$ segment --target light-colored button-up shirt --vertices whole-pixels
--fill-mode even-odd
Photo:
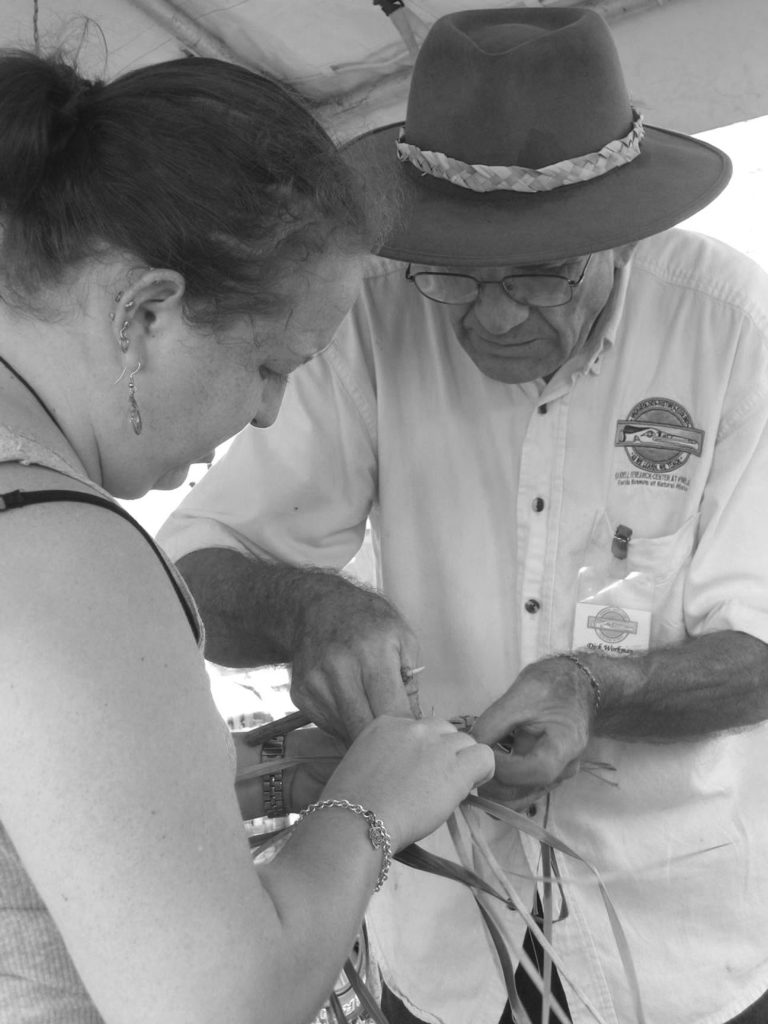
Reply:
[[[718,242],[673,230],[641,243],[617,279],[611,300],[587,348],[573,357],[549,382],[504,385],[483,375],[456,342],[444,308],[421,297],[404,279],[402,263],[375,260],[360,299],[329,352],[295,373],[277,423],[267,430],[247,429],[184,502],[159,537],[174,557],[198,548],[222,546],[290,562],[342,568],[356,553],[370,518],[381,586],[419,635],[425,671],[419,676],[422,709],[440,716],[478,714],[509,687],[523,666],[553,652],[571,649],[578,569],[604,562],[619,523],[633,530],[626,567],[649,574],[655,582],[651,644],[659,647],[718,630],[740,630],[768,642],[768,535],[763,524],[768,481],[768,280],[755,265]],[[615,766],[614,787],[583,771],[552,793],[547,826],[601,871],[627,935],[649,1024],[721,1024],[768,989],[768,724],[680,744],[591,740],[586,756]],[[497,1024],[506,998],[501,976],[470,893],[453,883],[400,867],[369,908],[375,950],[387,982],[417,1015],[446,1024]],[[628,985],[600,900],[586,870],[562,857],[569,913],[553,930],[565,971],[611,1024],[635,1022]],[[492,849],[518,890],[531,895],[516,873],[537,871],[535,848],[508,828],[487,822]],[[574,1024],[593,1020],[566,983]],[[456,860],[444,829],[425,843]],[[508,913],[509,942],[519,944],[521,924]]]

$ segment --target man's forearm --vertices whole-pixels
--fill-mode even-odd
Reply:
[[[182,557],[177,564],[195,598],[206,628],[206,659],[230,667],[250,667],[287,662],[292,659],[296,635],[301,626],[304,602],[315,597],[313,591],[322,589],[314,583],[325,582],[332,573],[321,570],[298,568],[280,563],[272,563],[225,548],[210,548],[196,551]]]
[[[691,739],[753,725],[768,719],[768,645],[747,634],[733,631],[723,631],[692,639],[672,648],[653,650],[644,655],[616,658],[579,652],[579,657],[599,681],[602,693],[600,709],[593,726],[593,734],[622,739],[662,742]]]
[[[412,715],[417,710],[417,696],[405,690],[403,669],[418,664],[418,641],[396,608],[380,594],[332,569],[294,566],[264,561],[229,550],[208,548],[187,555],[178,564],[197,601],[207,629],[205,656],[212,661],[235,668],[291,662],[291,700],[312,722],[349,743],[377,715]]]

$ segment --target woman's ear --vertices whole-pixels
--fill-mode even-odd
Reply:
[[[183,315],[183,298],[185,290],[185,281],[182,275],[173,270],[152,268],[147,270],[120,295],[113,322],[113,337],[122,352],[127,352],[131,345],[148,340],[153,334],[176,326]]]

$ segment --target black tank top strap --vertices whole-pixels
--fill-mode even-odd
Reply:
[[[200,631],[196,613],[187,595],[182,589],[152,536],[124,509],[118,504],[98,495],[66,489],[47,489],[33,491],[17,490],[0,495],[0,512],[16,509],[35,504],[60,501],[69,501],[85,503],[102,507],[120,516],[134,526],[142,535],[156,554],[166,573],[183,607],[197,642],[200,643]]]

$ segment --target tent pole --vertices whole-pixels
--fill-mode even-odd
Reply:
[[[198,56],[214,58],[243,65],[244,61],[237,55],[219,38],[196,22],[169,0],[128,0],[133,6],[142,10],[177,39],[182,46],[192,51]]]

